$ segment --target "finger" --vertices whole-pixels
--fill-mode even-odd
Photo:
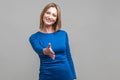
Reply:
[[[54,54],[50,54],[50,57],[54,60],[55,59],[55,55]]]
[[[49,55],[53,60],[55,57],[55,52],[51,50],[50,51]]]
[[[54,60],[55,59],[55,55],[52,55],[52,59]]]
[[[50,51],[49,55],[55,55],[55,53],[51,48]]]
[[[54,56],[55,52],[51,49],[50,48],[51,54],[53,54]]]
[[[56,53],[51,49],[51,53],[54,54]]]

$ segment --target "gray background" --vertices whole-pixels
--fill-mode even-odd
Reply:
[[[74,62],[76,71],[78,78],[78,80],[120,80],[120,35],[120,1],[118,0],[0,0],[0,80],[38,80],[39,66],[39,59],[37,55],[32,49],[29,43],[28,39],[31,34],[37,31],[38,31],[39,23],[39,18],[41,11],[46,4],[50,2],[54,2],[58,4],[61,8],[63,29],[64,29],[68,32],[69,36],[70,43],[72,55]]]

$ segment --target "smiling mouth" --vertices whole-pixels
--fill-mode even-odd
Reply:
[[[46,18],[47,23],[48,22],[52,22],[52,21],[50,18]]]

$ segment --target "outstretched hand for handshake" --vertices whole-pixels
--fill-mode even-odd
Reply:
[[[51,43],[49,43],[46,49],[45,47],[43,50],[44,55],[49,55],[54,61],[55,57],[55,53],[52,49],[51,47]]]

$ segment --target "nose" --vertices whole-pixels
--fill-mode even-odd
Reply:
[[[52,15],[49,15],[48,18],[51,19],[52,19]]]

